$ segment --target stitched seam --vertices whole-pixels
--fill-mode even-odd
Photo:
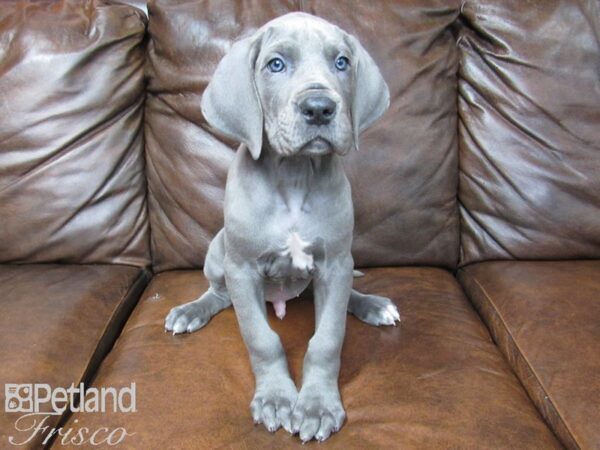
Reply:
[[[122,297],[113,311],[103,330],[101,337],[98,339],[96,347],[92,355],[98,350],[98,348],[114,325],[113,321],[118,316],[121,311],[127,307],[127,299],[131,297],[136,291],[140,287],[140,283],[147,281],[146,278],[149,273],[148,269],[143,269],[142,268],[133,282]],[[86,373],[89,371],[89,361],[88,364],[81,375],[80,379],[89,378],[95,374]],[[98,365],[99,366],[105,358],[102,358]],[[132,305],[132,311],[135,306],[136,305]],[[116,336],[117,340],[120,336]],[[139,301],[139,297],[136,302]],[[142,285],[141,289],[143,289]]]
[[[575,439],[571,429],[564,420],[552,397],[542,384],[539,377],[517,343],[509,329],[504,318],[488,293],[474,275],[466,273],[466,271],[461,269],[462,273],[473,281],[492,307],[500,321],[512,346],[517,350],[519,359],[524,362],[529,372],[535,377],[536,383],[544,394],[560,422],[577,450],[581,448]],[[543,408],[537,408],[536,401],[529,393],[524,383],[520,380],[527,393],[541,415],[546,419],[543,413]],[[510,362],[509,356],[505,354],[506,359]],[[555,433],[549,422],[549,428]]]
[[[121,298],[106,324],[100,337],[97,341],[96,345],[89,358],[82,372],[78,378],[79,383],[83,382],[86,383],[90,382],[97,373],[106,356],[110,353],[110,348],[98,363],[94,373],[89,373],[91,369],[90,367],[95,356],[107,335],[109,330],[113,324],[113,321],[125,307],[126,300],[131,296],[140,288],[140,297],[147,282],[147,278],[150,274],[150,271],[146,269],[141,269],[133,282]],[[56,426],[57,429],[63,427],[72,415],[72,411],[67,408],[61,415]],[[54,434],[50,440],[44,445],[44,449],[49,449],[53,447],[54,442],[57,438],[57,434]],[[118,335],[112,345],[114,345],[119,336]],[[133,304],[132,309],[136,306]],[[144,283],[143,286],[139,284]]]

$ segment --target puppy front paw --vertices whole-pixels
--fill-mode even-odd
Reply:
[[[303,443],[315,439],[319,441],[323,441],[330,437],[333,432],[337,432],[343,424],[346,416],[340,397],[337,386],[321,385],[309,385],[302,387],[292,414],[292,433],[299,433],[301,439]]]
[[[255,424],[263,424],[269,432],[275,432],[279,427],[283,427],[286,431],[291,432],[291,412],[297,399],[298,393],[295,385],[290,378],[286,377],[279,380],[266,383],[260,383],[257,387],[254,397],[250,405],[251,413]]]

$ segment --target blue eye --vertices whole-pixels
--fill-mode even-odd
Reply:
[[[349,59],[343,56],[339,56],[335,62],[335,66],[337,70],[342,71],[346,71],[349,66]]]
[[[282,72],[285,68],[285,64],[281,58],[273,58],[268,62],[267,66],[270,72],[277,73]]]

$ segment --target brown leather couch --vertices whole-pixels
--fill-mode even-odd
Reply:
[[[356,35],[377,61],[390,88],[392,105],[381,121],[362,136],[361,151],[346,158],[356,211],[354,258],[367,275],[355,281],[358,289],[391,297],[403,314],[399,327],[374,328],[349,317],[339,384],[347,413],[346,426],[323,445],[328,448],[507,449],[600,449],[600,84],[600,6],[596,0],[365,1],[347,0],[280,0],[116,2],[111,1],[2,1],[0,12],[0,383],[68,385],[83,383],[96,388],[136,385],[136,411],[48,415],[38,433],[32,421],[15,424],[21,413],[6,412],[7,396],[1,390],[0,447],[57,448],[107,448],[106,433],[122,428],[129,434],[115,448],[149,449],[222,448],[298,448],[301,441],[282,430],[272,434],[252,423],[248,408],[254,381],[232,309],[222,312],[198,333],[176,337],[164,332],[163,319],[172,306],[194,299],[207,287],[201,269],[208,243],[221,226],[225,176],[236,146],[213,133],[200,114],[200,96],[221,57],[233,40],[277,16],[297,9],[324,17]],[[281,336],[296,380],[314,323],[310,296],[290,303],[283,322],[270,313],[271,324]]]

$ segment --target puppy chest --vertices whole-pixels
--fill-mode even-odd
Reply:
[[[287,239],[286,246],[282,252],[282,257],[289,258],[291,266],[294,270],[307,271],[312,271],[314,267],[314,259],[312,252],[308,253],[309,243],[303,240],[297,232],[293,232]]]
[[[297,279],[297,280],[310,278],[314,271],[316,261],[322,252],[322,240],[318,239],[314,242],[305,241],[298,231],[291,231],[286,237],[283,244],[274,244],[273,248],[267,250],[258,257],[258,268],[262,276],[268,279],[276,280]]]

